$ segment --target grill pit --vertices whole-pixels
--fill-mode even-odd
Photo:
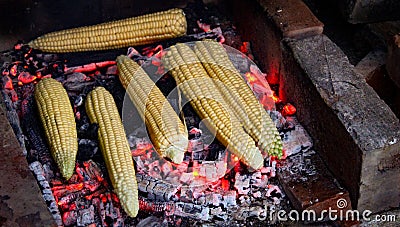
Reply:
[[[85,226],[89,224],[106,225],[142,225],[149,222],[165,222],[180,225],[199,223],[210,223],[239,225],[245,223],[266,223],[264,218],[275,210],[295,208],[299,210],[309,209],[322,210],[336,205],[337,198],[344,198],[356,208],[380,211],[396,206],[400,199],[395,195],[398,188],[387,190],[399,176],[397,157],[398,120],[392,112],[366,83],[356,83],[357,89],[362,89],[367,100],[372,97],[374,104],[381,106],[384,111],[383,116],[372,121],[391,129],[381,139],[391,138],[381,143],[360,125],[361,131],[365,130],[365,139],[375,140],[378,144],[373,150],[373,155],[369,155],[363,147],[367,145],[344,126],[347,122],[341,118],[345,110],[331,106],[330,97],[325,98],[315,78],[325,71],[318,71],[320,66],[304,62],[320,54],[316,51],[303,55],[306,51],[302,47],[317,47],[317,42],[323,40],[334,55],[337,48],[326,36],[322,35],[322,24],[315,18],[309,19],[316,24],[309,29],[295,27],[279,26],[286,19],[270,17],[272,6],[262,3],[252,2],[244,6],[238,1],[233,1],[233,17],[238,26],[238,30],[213,7],[207,8],[194,4],[187,7],[193,33],[184,38],[138,48],[138,59],[146,60],[156,54],[161,47],[167,47],[177,41],[184,42],[206,37],[220,40],[224,37],[225,43],[240,50],[257,61],[263,70],[256,73],[251,71],[256,65],[234,55],[232,59],[244,76],[265,72],[272,89],[264,86],[252,87],[266,96],[259,96],[260,100],[271,113],[284,140],[286,155],[291,157],[284,161],[269,159],[262,170],[253,173],[224,151],[223,147],[210,136],[198,137],[202,135],[212,135],[201,125],[200,120],[188,106],[184,106],[185,118],[191,132],[192,153],[185,165],[175,167],[163,160],[153,159],[155,153],[141,135],[146,133],[144,129],[127,133],[138,172],[141,214],[135,219],[127,218],[109,184],[105,168],[91,131],[80,103],[90,88],[100,85],[109,88],[121,109],[124,95],[115,73],[114,59],[117,54],[126,53],[126,49],[96,53],[63,54],[59,55],[37,53],[28,49],[15,50],[9,55],[29,62],[28,68],[39,63],[41,67],[40,76],[59,76],[69,91],[76,110],[78,125],[81,130],[80,147],[76,174],[71,182],[61,182],[48,151],[44,148],[32,151],[27,143],[27,154],[29,166],[36,176],[46,202],[57,224]],[[14,65],[8,68],[10,73],[18,73],[19,78],[12,77],[14,89],[9,89],[10,83],[7,77],[3,77],[5,101],[11,106],[17,105],[17,113],[21,114],[25,103],[29,117],[21,117],[21,127],[34,127],[33,136],[44,135],[37,122],[31,122],[36,118],[29,113],[35,109],[29,99],[33,84],[39,74],[21,74],[25,69],[17,68],[26,65],[9,61]],[[325,191],[329,191],[325,197],[311,195],[321,191],[306,182],[319,181]],[[174,82],[166,75],[156,82],[169,93],[168,88]],[[246,25],[249,21],[241,19],[244,14],[255,18],[255,26]],[[212,15],[211,19],[200,22],[199,12]],[[21,145],[25,143],[21,133],[26,134],[27,130],[20,132],[14,127]],[[376,168],[381,176],[388,179],[384,185],[378,178],[370,177],[377,173]],[[279,11],[293,11],[278,1]],[[327,87],[336,92],[333,81],[325,82]],[[150,61],[149,69],[157,73],[159,69]],[[372,197],[378,189],[385,193],[378,198]],[[177,99],[172,96],[169,101],[178,109]],[[337,144],[344,144],[340,148],[342,157],[337,157]],[[211,25],[212,31],[208,33],[203,32],[207,24]],[[229,172],[225,166],[226,162],[235,167]],[[373,114],[365,114],[367,119],[375,118]],[[337,131],[326,133],[326,125],[331,129]],[[333,176],[348,190],[350,195],[338,183]],[[369,184],[359,187],[360,180]],[[366,113],[367,109],[360,109],[361,115]],[[268,42],[262,40],[264,31]],[[197,184],[208,187],[190,187]],[[337,75],[342,71],[329,71]],[[269,219],[270,225],[277,219]],[[170,177],[167,185],[165,177]],[[324,161],[333,175],[326,168]],[[314,149],[322,158],[315,154]],[[349,60],[339,58],[344,62]]]

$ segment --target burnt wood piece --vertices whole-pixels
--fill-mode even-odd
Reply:
[[[36,181],[28,167],[28,164],[26,159],[9,123],[5,113],[5,108],[1,96],[0,99],[0,146],[1,150],[0,163],[1,163],[0,168],[1,175],[0,182],[0,226],[56,226],[53,219],[48,210],[46,205],[43,200],[42,196]]]
[[[315,211],[318,217],[320,217],[322,211],[328,208],[345,211],[351,209],[351,204],[349,195],[347,191],[339,186],[336,180],[327,169],[322,160],[316,152],[312,151],[304,152],[289,157],[280,163],[277,174],[279,181],[280,181],[285,192],[289,198],[293,206],[298,210],[308,210]],[[336,205],[342,201],[347,205],[339,207]],[[312,220],[303,220],[306,221],[314,221]]]
[[[279,29],[282,33],[283,37],[288,38],[303,38],[312,36],[322,34],[323,30],[323,23],[317,19],[303,1],[299,0],[257,0],[261,6]]]
[[[27,152],[25,145],[24,136],[20,125],[20,121],[17,113],[14,107],[13,106],[14,104],[10,98],[6,93],[5,90],[1,90],[1,98],[0,96],[1,101],[0,103],[3,105],[5,113],[14,132],[17,140],[22,150],[22,153],[26,156]]]
[[[350,193],[353,207],[362,211],[368,209],[374,212],[381,211],[399,206],[400,200],[400,148],[400,127],[399,120],[386,104],[379,97],[373,89],[358,75],[353,71],[354,67],[349,62],[343,51],[324,35],[320,35],[300,40],[286,40],[284,47],[283,62],[286,74],[282,74],[282,84],[280,90],[281,99],[292,102],[296,107],[298,119],[315,140],[315,147],[334,175]]]
[[[28,97],[22,101],[21,106],[21,110],[22,126],[26,136],[30,143],[31,147],[35,152],[30,152],[27,157],[30,162],[36,161],[40,161],[41,165],[56,166],[50,154],[50,151],[45,140],[44,134],[44,130],[41,127],[39,117],[37,113],[37,110],[34,105],[34,101],[33,94]]]

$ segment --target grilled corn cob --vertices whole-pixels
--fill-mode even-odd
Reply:
[[[249,166],[255,169],[261,168],[263,164],[263,158],[259,150],[255,145],[253,140],[243,129],[240,122],[232,112],[231,108],[225,101],[211,78],[210,79],[194,52],[189,47],[184,44],[177,44],[176,46],[172,46],[164,58],[166,64],[169,68],[171,74],[177,82],[178,86],[183,92],[188,99],[195,110],[202,119],[208,119],[205,124],[211,131],[215,131],[217,139],[223,144],[235,155],[242,161]]]
[[[72,108],[67,93],[61,83],[51,78],[47,78],[40,81],[35,88],[35,98],[38,108],[41,120],[45,130],[45,134],[53,157],[58,166],[63,177],[68,180],[73,174],[75,167],[76,156],[78,148],[76,125]]]
[[[163,94],[142,68],[135,62],[128,57],[120,55],[117,59],[117,63],[119,74],[119,79],[126,90],[130,98],[138,110],[143,120],[145,121],[150,133],[150,137],[156,149],[162,157],[167,157],[176,163],[181,163],[184,157],[184,153],[188,146],[188,133],[185,127]]]
[[[137,185],[134,166],[129,146],[121,120],[116,105],[112,96],[107,90],[102,87],[98,87],[89,93],[85,104],[86,110],[91,122],[99,124],[99,129],[98,134],[100,146],[113,187],[125,211],[129,216],[134,217],[137,215],[139,209]]]
[[[89,26],[75,28],[52,32],[39,37],[28,43],[30,47],[48,52],[71,52],[90,51],[111,49],[132,46],[148,44],[167,39],[178,37],[184,35],[187,29],[187,25],[185,15],[181,9],[171,9],[166,11],[120,20]]]
[[[223,46],[217,42],[210,40],[205,41],[198,41],[195,45],[195,52],[210,76],[212,78],[216,81],[221,82],[222,86],[219,87],[229,105],[233,106],[236,114],[242,122],[245,129],[258,144],[261,150],[267,152],[269,155],[281,157],[282,155],[282,142],[278,132],[272,120],[261,104],[259,102],[250,88],[236,69],[230,60]],[[223,87],[230,88],[224,90]],[[238,97],[235,99],[230,96]]]

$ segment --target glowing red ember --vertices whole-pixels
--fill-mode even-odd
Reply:
[[[13,65],[10,69],[10,73],[12,76],[16,76],[17,74],[17,65]]]
[[[283,107],[282,113],[284,116],[288,116],[293,115],[296,113],[296,109],[292,104],[288,103]]]
[[[210,25],[206,24],[207,23],[203,23],[198,20],[197,23],[200,29],[201,29],[205,32],[209,32],[211,29]]]
[[[21,72],[18,77],[19,82],[22,82],[20,83],[19,84],[23,83],[21,84],[28,84],[34,81],[37,77],[32,75],[28,72]]]
[[[162,45],[158,45],[154,48],[148,47],[143,49],[143,55],[148,56],[146,57],[150,57],[155,56],[157,58],[161,58],[163,54],[163,49]]]
[[[13,90],[14,89],[12,81],[10,77],[8,76],[4,76],[4,88],[9,90]]]

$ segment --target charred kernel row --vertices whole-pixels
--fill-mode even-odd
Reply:
[[[138,191],[133,160],[132,158],[130,149],[120,117],[116,105],[112,96],[104,87],[98,87],[88,94],[85,106],[86,110],[91,122],[99,125],[98,135],[100,146],[106,165],[112,184],[124,210],[129,216],[134,217],[137,215],[139,209],[138,196]]]
[[[281,157],[282,155],[282,142],[278,132],[272,120],[261,104],[259,102],[250,88],[230,60],[223,46],[217,42],[210,40],[199,41],[194,45],[195,52],[203,64],[211,78],[218,82],[222,86],[217,86],[223,94],[228,104],[235,107],[234,109],[235,113],[242,122],[246,131],[255,140],[262,151],[268,153],[269,155]]]
[[[227,104],[211,78],[207,74],[199,60],[191,49],[186,44],[178,44],[171,47],[163,59],[169,69],[171,74],[176,81],[179,88],[189,100],[194,109],[202,119],[207,119],[206,124],[210,130],[216,132],[217,139],[223,144],[235,155],[242,161],[249,166],[255,169],[261,168],[263,163],[263,157],[252,139],[243,129],[240,122]]]
[[[181,9],[172,9],[166,11],[110,22],[89,26],[80,27],[48,33],[29,42],[29,46],[33,48],[48,52],[74,52],[111,49],[130,46],[143,45],[167,39],[178,37],[186,34],[187,28],[187,24],[185,16]]]
[[[188,133],[186,128],[168,101],[159,89],[142,68],[135,62],[126,56],[119,56],[117,59],[117,63],[119,74],[119,79],[126,90],[130,98],[148,127],[153,144],[161,156],[169,158],[175,163],[181,163],[184,157],[184,153],[187,149],[189,141],[188,140]]]
[[[53,157],[58,166],[63,177],[68,180],[72,175],[74,171],[77,151],[78,150],[77,133],[75,119],[68,95],[61,83],[51,78],[47,78],[40,81],[35,88],[35,98],[38,108],[40,117],[45,130],[45,134]]]

